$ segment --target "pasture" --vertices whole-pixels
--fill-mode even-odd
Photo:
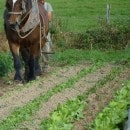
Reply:
[[[123,22],[129,20],[129,14],[130,16],[129,9],[130,1],[128,0],[122,1],[124,0],[101,0],[103,1],[97,0],[89,0],[91,1],[83,0],[61,0],[47,0],[52,4],[54,11],[54,18],[58,18],[62,24],[64,31],[77,32],[83,32],[87,30],[89,28],[91,28],[98,25],[100,19],[105,19],[106,15],[106,7],[108,3],[111,5],[110,20],[112,23],[116,21],[117,22]],[[5,0],[1,0],[0,3],[0,30],[3,31],[3,13],[5,2]]]
[[[122,22],[128,20],[129,20],[129,7],[130,1],[128,0],[124,1],[118,0],[101,0],[103,1],[97,0],[89,0],[91,1],[83,0],[61,0],[50,0],[54,8],[55,16],[62,20],[60,21],[65,23],[64,24],[65,28],[64,26],[65,31],[78,32],[86,31],[89,28],[91,28],[98,25],[100,19],[104,19],[105,21],[106,15],[106,8],[107,4],[109,4],[111,5],[110,18],[111,23],[115,22]]]
[[[114,130],[122,130],[124,126],[123,122],[127,119],[128,114],[127,110],[130,106],[130,54],[129,43],[125,49],[119,50],[108,50],[102,51],[99,49],[92,48],[91,50],[82,48],[73,48],[70,44],[69,49],[63,48],[64,45],[57,49],[55,54],[52,55],[50,60],[48,73],[44,73],[35,80],[28,83],[20,84],[13,82],[13,78],[14,72],[10,53],[0,53],[0,100],[0,130],[19,130],[23,129],[30,130]],[[53,14],[54,14],[53,20],[58,22],[60,28],[58,34],[59,38],[61,36],[61,32],[65,33],[71,32],[72,33],[83,33],[90,29],[97,27],[103,22],[105,21],[106,9],[107,3],[111,4],[110,23],[117,23],[121,26],[129,22],[130,20],[129,6],[130,2],[129,0],[89,0],[91,1],[83,0],[48,0],[52,5],[54,10]],[[1,38],[0,49],[6,41],[5,37],[3,41],[4,34],[3,25],[3,13],[5,0],[0,0],[0,32],[2,33]],[[62,44],[60,41],[54,41]]]

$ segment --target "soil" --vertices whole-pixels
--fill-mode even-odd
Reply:
[[[101,110],[106,106],[107,106],[109,102],[113,99],[116,91],[122,88],[124,84],[123,85],[123,81],[124,81],[129,78],[130,73],[130,69],[127,69],[112,81],[108,83],[102,88],[100,88],[100,89],[95,92],[97,93],[92,94],[89,96],[87,102],[88,100],[88,106],[86,110],[84,112],[84,116],[85,118],[79,121],[75,121],[74,126],[75,126],[74,130],[87,130],[87,129],[92,122],[96,117]]]
[[[89,67],[92,65],[86,61],[87,62],[82,62],[74,66],[57,67],[57,66],[49,67],[49,71],[45,74],[40,77],[37,78],[37,80],[30,83],[22,84],[14,83],[13,80],[13,74],[11,74],[7,77],[0,80],[0,122],[1,122],[11,114],[16,108],[25,106],[28,103],[41,95],[46,93],[53,88],[60,84],[65,82],[72,77],[76,75],[84,68]],[[43,103],[38,111],[34,113],[30,120],[27,120],[18,125],[16,129],[18,130],[22,129],[31,130],[37,130],[39,129],[39,125],[43,119],[48,118],[50,113],[54,111],[57,108],[58,104],[62,104],[66,102],[66,101],[84,93],[84,91],[87,91],[91,89],[95,84],[109,73],[114,65],[112,64],[107,64],[107,65],[99,69],[95,72],[91,73],[87,75],[76,83],[73,88],[68,88],[63,91],[57,93],[50,97],[48,101]],[[127,68],[119,75],[113,80],[105,85],[94,93],[90,95],[89,96],[87,100],[87,107],[84,113],[85,118],[74,122],[74,130],[87,130],[87,129],[90,124],[95,118],[100,111],[112,100],[116,91],[123,87],[122,85],[123,81],[127,80],[129,75],[130,75],[130,69],[128,68]],[[4,51],[8,50],[8,47],[5,36],[0,35],[1,42],[0,47],[1,51]],[[5,43],[5,46],[2,46],[3,43]]]

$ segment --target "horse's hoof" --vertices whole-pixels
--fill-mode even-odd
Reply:
[[[14,81],[22,81],[22,78],[19,76],[14,76]]]
[[[42,75],[42,71],[41,70],[37,70],[36,72],[35,70],[35,75],[38,76]]]
[[[23,85],[24,84],[28,83],[28,80],[22,80]]]
[[[22,80],[15,80],[13,81],[17,84],[23,84]]]
[[[31,81],[36,80],[36,77],[29,77],[27,81],[27,82]]]

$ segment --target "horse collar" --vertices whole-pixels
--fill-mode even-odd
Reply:
[[[31,11],[29,15],[29,17],[27,21],[24,26],[24,28],[23,26],[21,30],[24,34],[25,33],[32,29],[38,25],[40,21],[39,15],[39,11],[37,2],[35,2],[32,0],[32,7]]]

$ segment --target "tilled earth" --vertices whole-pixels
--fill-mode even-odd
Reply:
[[[12,83],[12,78],[14,77],[10,76],[9,75],[8,80],[1,80],[1,84],[0,88],[1,90],[0,105],[0,122],[6,118],[17,108],[22,107],[42,94],[46,93],[53,88],[60,84],[65,82],[71,78],[72,77],[78,74],[82,69],[87,67],[88,68],[92,66],[91,64],[87,62],[83,62],[74,66],[49,68],[49,72],[46,74],[42,76],[37,78],[37,80],[31,83],[23,84]],[[48,118],[49,118],[49,114],[55,110],[57,108],[58,104],[62,104],[66,102],[68,100],[83,94],[86,91],[90,90],[97,82],[110,73],[111,69],[115,66],[112,64],[107,64],[94,72],[90,73],[81,79],[77,82],[76,83],[73,88],[66,88],[66,89],[51,96],[47,102],[43,102],[40,109],[34,113],[30,120],[25,120],[27,121],[22,122],[17,126],[16,130],[23,128],[23,129],[32,130],[38,130],[40,124],[43,119]],[[113,80],[105,85],[94,93],[89,95],[88,100],[88,106],[84,112],[84,114],[85,118],[81,120],[73,122],[75,127],[74,130],[86,130],[88,126],[95,118],[98,113],[99,112],[107,105],[114,96],[116,90],[121,88],[122,86],[123,81],[127,80],[127,79],[130,74],[130,69],[128,68],[127,68],[119,75]]]
[[[14,83],[12,79],[13,79],[13,74],[12,74],[8,77],[5,79],[0,79],[0,123],[9,116],[10,116],[13,111],[17,108],[21,108],[27,105],[27,104],[35,99],[41,95],[48,93],[48,91],[52,89],[57,87],[57,85],[62,84],[69,80],[71,78],[77,75],[82,69],[91,67],[93,65],[91,64],[86,61],[73,66],[59,67],[49,67],[49,72],[45,74],[44,73],[41,77],[37,77],[37,80],[30,83],[22,84]],[[48,101],[42,103],[40,109],[34,113],[33,113],[32,117],[25,121],[20,123],[15,129],[18,130],[24,129],[29,130],[39,130],[39,126],[42,120],[46,119],[44,118],[49,118],[49,114],[55,110],[57,108],[58,104],[62,104],[66,102],[68,100],[77,97],[78,95],[82,95],[85,91],[88,91],[98,83],[98,81],[102,80],[105,76],[109,74],[113,67],[116,67],[116,65],[109,63],[94,72],[89,73],[74,84],[74,87],[70,88],[67,88],[63,90],[62,91],[52,95],[48,100]],[[107,83],[96,91],[96,92],[89,95],[87,101],[87,107],[84,112],[84,119],[79,120],[74,122],[74,130],[87,130],[87,129],[89,125],[95,118],[98,113],[113,99],[115,92],[123,87],[123,82],[128,79],[128,77],[130,74],[130,69],[126,68],[117,76],[111,81]]]

